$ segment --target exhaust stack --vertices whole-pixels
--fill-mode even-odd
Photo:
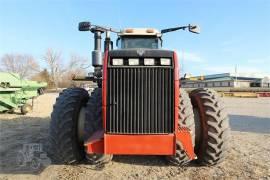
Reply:
[[[91,23],[89,22],[80,22],[78,27],[79,31],[89,31],[93,33],[94,33],[94,49],[92,52],[92,66],[93,66],[98,69],[103,66],[103,60],[102,62],[103,55],[101,47],[102,42],[102,38],[101,34],[105,32],[106,32],[106,38],[104,44],[104,51],[108,50],[112,48],[113,48],[113,44],[110,39],[110,32],[119,33],[119,31],[108,27],[106,27],[95,25],[91,25]]]
[[[103,56],[101,48],[101,41],[102,39],[101,34],[104,32],[98,31],[94,31],[94,50],[92,52],[92,66],[97,67],[99,67],[103,65],[102,58]]]

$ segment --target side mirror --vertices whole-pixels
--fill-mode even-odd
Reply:
[[[91,23],[89,22],[80,22],[78,26],[79,31],[90,31],[91,25]]]
[[[188,28],[189,32],[195,33],[198,34],[200,33],[200,27],[196,25],[189,25]]]

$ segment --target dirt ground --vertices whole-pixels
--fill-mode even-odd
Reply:
[[[186,167],[176,167],[169,164],[161,157],[153,156],[115,156],[112,162],[103,167],[94,166],[85,164],[75,166],[63,165],[52,165],[50,161],[46,156],[48,129],[53,104],[57,95],[52,93],[40,96],[35,102],[35,107],[33,112],[25,116],[18,114],[0,114],[0,179],[221,179],[270,179],[270,98],[256,98],[252,99],[240,98],[224,98],[229,113],[232,132],[231,150],[228,157],[225,162],[213,167],[201,167],[195,164],[191,164]],[[29,144],[33,146],[38,146],[34,154],[28,153],[33,151],[23,149]],[[33,161],[33,157],[38,157],[40,163]]]

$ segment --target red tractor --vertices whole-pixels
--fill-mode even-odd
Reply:
[[[92,54],[92,64],[95,70],[83,79],[93,81],[99,86],[89,95],[85,89],[79,88],[69,88],[60,93],[53,108],[49,133],[50,152],[52,160],[56,163],[62,163],[66,164],[77,163],[85,159],[94,164],[102,164],[110,161],[114,155],[160,155],[176,165],[184,165],[193,160],[204,165],[213,165],[219,163],[226,157],[230,133],[228,117],[224,109],[224,105],[219,96],[214,90],[202,88],[193,90],[189,94],[179,87],[179,65],[176,52],[160,49],[162,45],[162,34],[182,29],[195,33],[199,33],[199,27],[191,25],[173,28],[165,29],[160,32],[151,28],[131,28],[118,31],[111,28],[93,25],[88,22],[80,22],[79,31],[89,31],[94,33],[94,50]],[[110,38],[110,31],[118,34],[117,44],[118,49],[113,50],[113,43]],[[105,33],[104,52],[102,52],[101,41],[103,32]]]

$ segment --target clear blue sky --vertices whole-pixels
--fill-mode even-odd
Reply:
[[[239,72],[243,73],[270,74],[270,0],[226,0],[222,1],[210,0],[190,0],[160,1],[142,0],[138,1],[102,0],[76,0],[72,1],[64,0],[0,0],[0,56],[6,53],[24,53],[31,54],[40,61],[47,48],[53,48],[62,52],[64,61],[68,59],[70,54],[75,53],[90,58],[92,48],[92,34],[85,33],[77,31],[77,26],[78,22],[88,20],[96,24],[112,26],[116,28],[133,27],[155,27],[159,29],[181,25],[185,25],[189,23],[195,23],[201,25],[201,34],[197,35],[180,31],[164,35],[164,48],[174,49],[178,51],[183,71],[196,75],[214,73],[233,72],[236,64]]]

